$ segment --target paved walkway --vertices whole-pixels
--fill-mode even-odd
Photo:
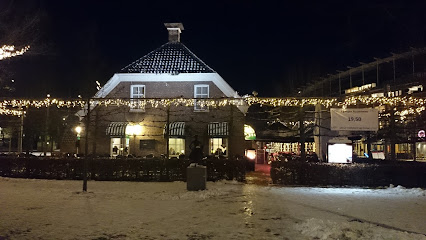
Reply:
[[[262,186],[266,186],[272,183],[272,181],[270,177],[270,165],[264,164],[256,164],[255,167],[255,171],[246,173],[246,180],[248,184],[254,184]]]

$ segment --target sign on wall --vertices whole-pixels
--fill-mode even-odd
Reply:
[[[378,131],[378,125],[379,127],[378,118],[378,109],[368,108],[345,109],[339,108],[330,108],[331,116],[331,130],[338,131]]]

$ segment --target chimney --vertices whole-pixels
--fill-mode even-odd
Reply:
[[[164,24],[168,31],[169,35],[169,42],[180,42],[180,34],[184,28],[182,23],[164,23]]]

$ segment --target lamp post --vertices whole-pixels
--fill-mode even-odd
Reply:
[[[80,140],[82,128],[81,126],[77,126],[76,128],[75,126],[75,132],[77,133],[76,146],[76,154],[79,154]]]

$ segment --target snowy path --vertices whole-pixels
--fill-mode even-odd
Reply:
[[[81,193],[82,181],[70,181],[33,180],[0,178],[0,239],[189,239],[387,239],[426,239],[426,201],[425,191],[420,189],[405,189],[400,187],[376,190],[353,188],[293,188],[270,186],[263,186],[226,181],[213,183],[208,181],[208,191],[187,192],[185,182],[159,183],[123,182],[88,182],[89,193]]]

